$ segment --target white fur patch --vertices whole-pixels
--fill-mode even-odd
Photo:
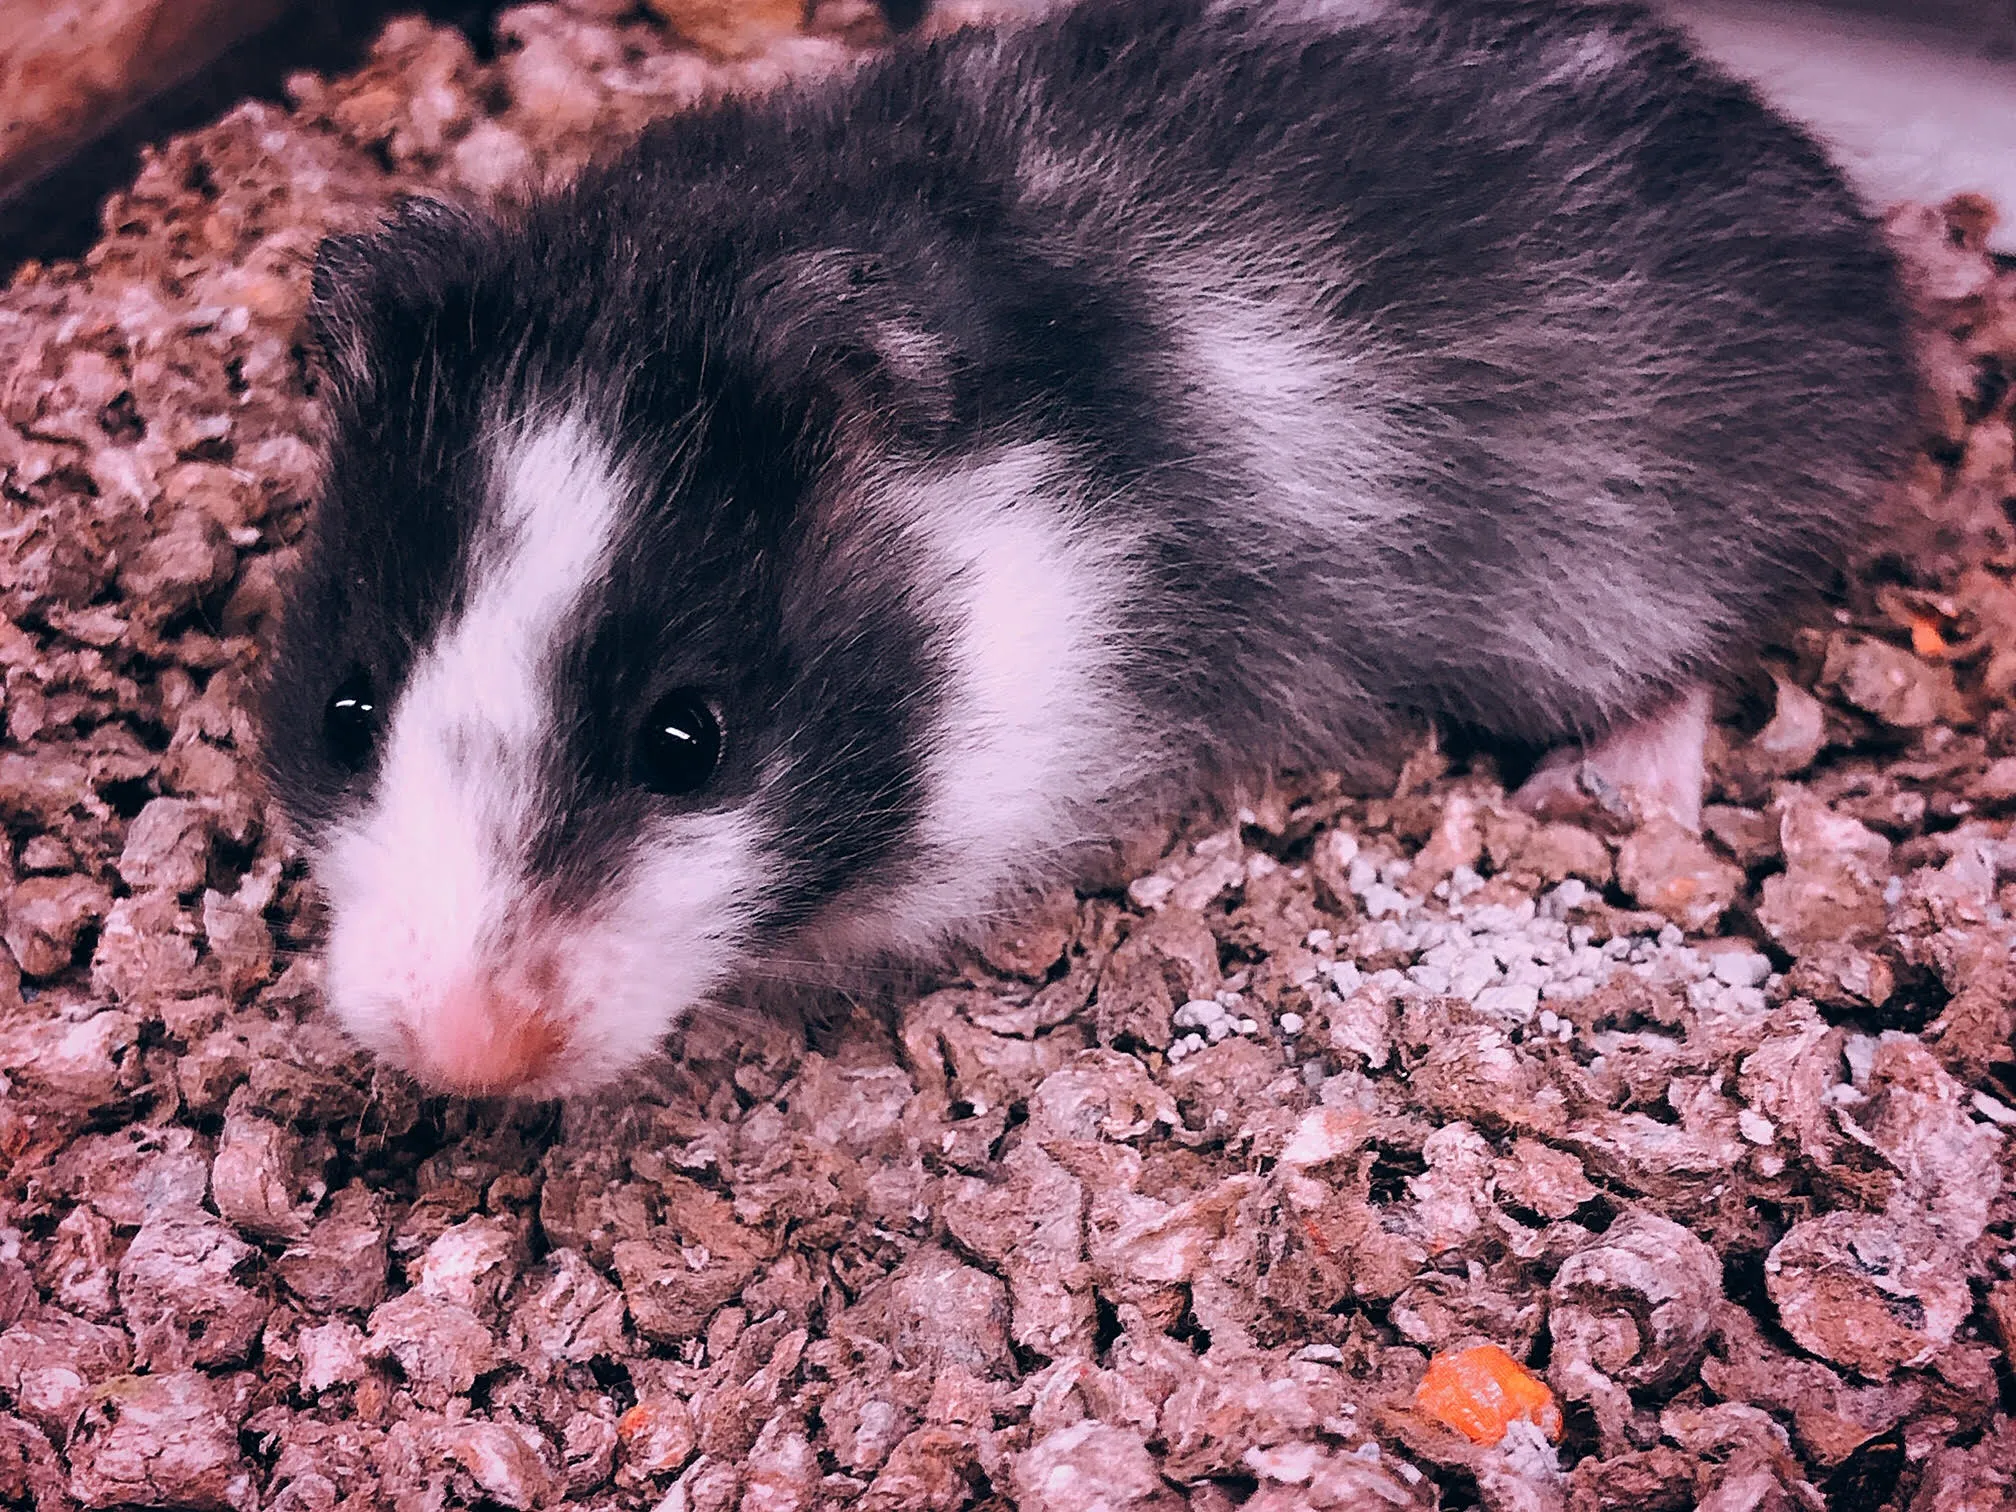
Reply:
[[[1044,878],[1067,846],[1086,839],[1084,806],[1126,784],[1140,749],[1137,717],[1118,674],[1128,654],[1122,630],[1134,591],[1125,543],[1110,522],[1095,524],[1070,481],[1072,468],[1050,445],[1028,443],[935,475],[897,479],[882,491],[920,554],[914,575],[927,611],[942,629],[951,672],[945,700],[927,740],[925,808],[918,834],[921,859],[912,877],[887,897],[820,932],[826,947],[920,949],[987,917],[1017,883]]]
[[[567,924],[559,956],[563,994],[577,1008],[569,1023],[569,1047],[560,1076],[543,1091],[588,1090],[648,1056],[685,1013],[723,982],[742,961],[743,935],[768,869],[759,858],[760,836],[740,812],[691,815],[653,826],[637,837],[623,881],[588,915]]]
[[[541,672],[583,597],[605,573],[628,482],[611,448],[580,415],[501,426],[491,435],[491,508],[472,545],[462,610],[421,653],[392,713],[372,803],[329,838],[317,875],[330,903],[329,1003],[360,1041],[395,1059],[451,1064],[457,1047],[430,1041],[430,1019],[451,992],[473,981],[500,983],[505,1000],[533,1006],[563,1031],[568,1048],[538,1091],[589,1084],[647,1053],[677,1015],[721,976],[722,948],[740,920],[735,903],[754,885],[753,838],[733,815],[684,819],[640,838],[625,882],[585,917],[548,918],[527,898],[523,856],[539,822],[535,778],[556,724]]]
[[[1255,249],[1236,267],[1241,249],[1234,245],[1218,268],[1189,267],[1165,281],[1165,308],[1177,324],[1183,367],[1205,414],[1232,418],[1253,476],[1267,491],[1260,503],[1320,538],[1341,544],[1363,529],[1390,533],[1403,528],[1409,505],[1383,482],[1407,455],[1388,432],[1376,402],[1391,382],[1379,369],[1385,357],[1378,335],[1368,329],[1355,340],[1342,337],[1313,300],[1260,301],[1235,291],[1272,280],[1269,264],[1280,256]]]
[[[1396,9],[1395,0],[1271,0],[1263,6],[1254,7],[1251,0],[1219,0],[1211,9],[1221,12],[1234,9],[1247,10],[1267,22],[1285,26],[1339,29],[1380,20]]]
[[[1570,87],[1581,86],[1605,78],[1630,65],[1635,52],[1627,41],[1611,30],[1596,28],[1561,40],[1551,49],[1550,68],[1544,79],[1544,83]]]
[[[1162,277],[1163,307],[1175,327],[1185,374],[1201,415],[1228,417],[1262,508],[1281,522],[1280,537],[1337,560],[1340,582],[1363,568],[1351,559],[1360,542],[1375,541],[1393,552],[1409,550],[1432,497],[1415,481],[1425,460],[1438,456],[1438,440],[1418,410],[1406,432],[1382,405],[1408,387],[1408,361],[1390,350],[1373,327],[1345,335],[1312,296],[1249,297],[1239,291],[1253,287],[1294,290],[1294,237],[1286,232],[1265,240],[1229,241],[1208,259],[1193,253],[1169,261]],[[1612,580],[1602,595],[1559,594],[1558,585],[1576,583],[1587,570],[1587,540],[1561,541],[1536,531],[1520,542],[1528,559],[1512,585],[1501,585],[1478,610],[1496,644],[1517,647],[1534,671],[1536,697],[1552,699],[1548,683],[1566,684],[1617,708],[1637,698],[1648,654],[1648,625],[1656,625],[1660,652],[1682,662],[1700,655],[1719,611],[1707,587],[1675,579],[1660,563],[1613,550],[1605,564]],[[1548,436],[1544,471],[1596,481],[1637,474],[1637,462],[1616,450],[1618,426],[1592,414],[1586,434],[1570,430]],[[1631,507],[1594,490],[1571,513],[1579,517],[1616,513],[1615,540],[1629,539],[1637,528]],[[1500,333],[1509,366],[1543,343],[1512,328]],[[1490,331],[1457,333],[1480,357],[1495,353]],[[1641,477],[1647,488],[1679,486],[1673,478]],[[1619,396],[1627,411],[1639,399]]]

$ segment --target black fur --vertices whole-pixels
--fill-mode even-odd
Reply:
[[[929,0],[882,0],[881,8],[891,27],[898,32],[908,31],[919,24],[929,9]]]

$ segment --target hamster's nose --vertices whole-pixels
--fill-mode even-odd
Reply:
[[[505,1094],[524,1088],[544,1077],[567,1047],[564,1029],[539,1005],[501,990],[494,979],[466,979],[450,989],[431,1018],[415,1027],[411,1035],[414,1073],[432,1088],[475,1096]]]

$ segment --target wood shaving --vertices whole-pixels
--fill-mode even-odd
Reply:
[[[759,89],[874,39],[857,6],[816,6],[815,25],[702,55],[627,7],[581,0],[506,11],[493,57],[428,21],[395,21],[355,76],[294,81],[292,108],[252,103],[152,154],[81,264],[25,269],[0,296],[0,821],[0,1153],[0,1496],[14,1506],[807,1508],[1814,1507],[1979,1508],[2012,1494],[2016,1048],[2016,522],[2016,277],[1981,251],[1985,206],[1903,207],[1890,218],[1922,309],[1928,441],[1840,614],[1775,651],[1754,705],[1721,711],[1702,840],[1612,819],[1541,825],[1509,809],[1496,775],[1425,746],[1385,797],[1299,776],[1214,828],[1200,823],[1109,891],[1056,899],[919,995],[864,1008],[815,1042],[777,1022],[703,1017],[676,1035],[670,1062],[624,1098],[523,1109],[423,1099],[344,1042],[318,1008],[314,913],[298,859],[252,797],[247,684],[315,483],[316,404],[299,328],[309,257],[323,233],[365,227],[400,193],[507,199],[714,89]],[[1433,1357],[1484,1344],[1552,1385],[1562,1428],[1475,1445],[1412,1411]]]

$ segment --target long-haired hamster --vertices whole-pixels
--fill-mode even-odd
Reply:
[[[265,727],[272,780],[328,904],[327,1002],[361,1041],[440,1089],[553,1096],[595,1087],[646,1057],[682,1016],[771,976],[929,956],[1036,887],[1063,883],[1145,817],[1278,768],[1347,764],[1405,719],[1432,715],[1531,746],[1657,758],[1648,781],[1684,818],[1697,799],[1702,692],[1838,569],[1908,442],[1913,379],[1893,257],[1820,148],[1636,5],[1565,0],[1103,0],[1020,26],[904,42],[853,71],[670,118],[571,186],[501,220],[414,202],[375,234],[331,239],[314,269],[312,320],[332,395],[328,468],[272,663]]]

